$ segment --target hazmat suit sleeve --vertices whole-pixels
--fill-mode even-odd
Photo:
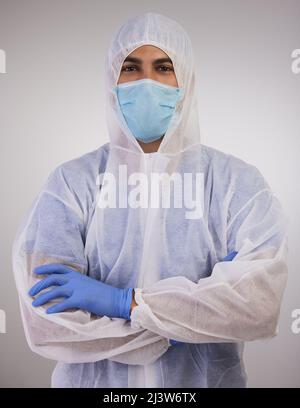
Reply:
[[[194,282],[182,276],[172,277],[158,281],[150,286],[135,289],[135,299],[138,305],[133,310],[131,316],[131,325],[148,329],[162,336],[185,342],[195,343],[216,342],[239,342],[271,337],[277,334],[280,306],[287,279],[287,267],[286,263],[287,243],[285,227],[286,223],[279,202],[268,187],[261,189],[245,199],[249,181],[244,181],[234,193],[227,211],[225,239],[227,254],[235,249],[238,253],[232,262],[217,262],[212,269],[211,275]],[[224,207],[227,200],[223,199]]]
[[[36,276],[32,271],[36,266],[48,263],[61,263],[70,266],[84,274],[88,274],[88,263],[84,251],[84,236],[85,222],[81,203],[64,181],[64,173],[62,168],[57,168],[49,177],[46,184],[38,196],[19,229],[13,245],[13,265],[15,280],[18,292],[22,318],[27,341],[31,350],[47,358],[68,363],[94,362],[99,360],[106,359],[128,364],[148,364],[160,357],[170,346],[168,339],[147,330],[138,328],[132,328],[129,321],[119,318],[110,318],[106,316],[96,316],[86,311],[76,309],[54,314],[46,314],[45,310],[57,300],[48,303],[37,308],[31,305],[33,298],[28,295],[28,291],[41,277]]]

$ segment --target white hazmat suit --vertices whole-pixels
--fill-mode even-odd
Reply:
[[[189,37],[178,23],[160,14],[149,12],[129,20],[120,28],[112,42],[106,60],[105,78],[107,109],[107,122],[110,142],[91,152],[58,166],[50,175],[20,227],[13,246],[13,264],[26,338],[31,349],[44,357],[58,361],[52,376],[52,387],[245,387],[247,378],[243,363],[243,346],[245,341],[271,337],[277,334],[280,306],[287,278],[286,254],[287,242],[284,217],[279,203],[259,171],[253,166],[237,158],[201,144],[198,117],[193,51]],[[123,60],[135,49],[146,44],[158,46],[172,59],[179,87],[184,88],[184,98],[176,105],[176,113],[157,151],[153,153],[144,153],[122,117],[113,88],[117,83]],[[66,264],[89,276],[119,288],[134,287],[137,305],[131,313],[131,320],[94,315],[79,309],[53,314],[45,314],[50,303],[34,308],[28,290],[39,278],[32,273],[35,266],[53,262]],[[98,200],[102,193],[100,182],[107,173],[117,176],[120,165],[127,165],[128,177],[137,171],[149,176],[154,172],[203,174],[203,217],[188,219],[185,208],[100,208]],[[232,250],[239,252],[232,262],[219,262]],[[169,338],[182,342],[171,347]]]

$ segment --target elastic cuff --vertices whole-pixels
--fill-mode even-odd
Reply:
[[[136,288],[134,289],[135,291],[135,301],[138,305],[143,304],[145,303],[142,297],[142,289],[140,288]]]
[[[137,304],[138,305],[134,307],[131,313],[131,327],[137,329],[142,328],[141,324],[139,323],[137,319],[138,311],[141,307],[141,305],[145,304],[145,303],[142,297],[142,289],[140,288],[134,288],[135,295],[134,296],[135,301]]]
[[[126,319],[127,320],[131,320],[130,316],[131,310],[130,310],[132,302],[133,290],[133,288],[124,289],[126,290],[126,297],[124,309],[122,318]]]

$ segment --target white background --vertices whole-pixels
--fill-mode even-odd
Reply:
[[[251,342],[246,345],[245,359],[250,387],[300,387],[300,335],[291,333],[292,309],[300,308],[299,237],[299,221],[300,197],[299,193],[300,111],[300,74],[292,73],[292,50],[300,48],[300,1],[252,1],[173,1],[88,1],[78,0],[32,1],[0,0],[0,49],[5,49],[7,60],[7,74],[0,74],[1,211],[0,280],[0,309],[6,310],[7,334],[0,334],[0,387],[48,387],[55,362],[43,358],[31,352],[25,340],[11,265],[11,245],[18,226],[49,173],[59,164],[96,148],[108,141],[104,108],[104,58],[111,38],[122,23],[133,15],[149,11],[159,12],[178,21],[191,37],[196,58],[198,98],[202,143],[235,155],[255,165],[263,174],[280,200],[289,219],[289,279],[282,306],[279,335],[271,340]]]

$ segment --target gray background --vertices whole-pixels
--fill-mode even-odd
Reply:
[[[32,353],[27,345],[22,327],[11,265],[11,244],[18,225],[51,170],[59,164],[96,148],[108,140],[104,112],[104,57],[111,38],[120,25],[130,16],[148,11],[160,12],[178,21],[190,35],[194,48],[197,65],[198,97],[202,142],[246,160],[259,168],[280,200],[289,219],[289,279],[281,312],[279,336],[271,340],[250,342],[246,346],[245,358],[250,387],[300,387],[300,336],[291,332],[291,310],[300,308],[299,241],[299,211],[300,79],[300,75],[291,71],[291,52],[300,47],[300,1],[252,1],[173,1],[92,1],[80,0],[32,1],[0,0],[0,48],[6,50],[7,74],[0,74],[1,212],[1,242],[0,309],[6,310],[7,334],[0,334],[0,387],[49,387],[51,373],[55,363]]]

